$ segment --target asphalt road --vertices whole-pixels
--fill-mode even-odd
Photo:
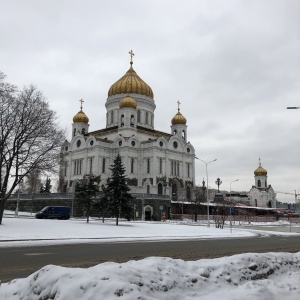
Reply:
[[[220,239],[214,240],[210,239],[206,240],[153,242],[108,243],[63,245],[47,246],[0,248],[0,281],[7,282],[16,278],[24,278],[44,266],[49,264],[60,265],[68,267],[89,267],[106,261],[123,262],[131,260],[137,260],[151,256],[162,256],[176,258],[180,258],[186,260],[196,260],[204,258],[213,258],[248,252],[296,252],[300,251],[300,237],[291,237],[271,236],[269,237],[237,238]]]

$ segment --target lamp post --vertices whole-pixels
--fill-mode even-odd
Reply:
[[[195,156],[195,158],[201,161],[205,164],[206,168],[206,172],[207,186],[206,192],[207,196],[207,218],[208,224],[207,222],[207,227],[210,227],[210,222],[209,207],[208,188],[208,170],[207,165],[212,162],[216,161],[218,159],[215,159],[211,161],[207,162]]]
[[[238,181],[240,179],[237,179],[230,182],[230,228],[232,233],[232,227],[231,212],[232,209],[231,204],[231,184],[234,182]]]

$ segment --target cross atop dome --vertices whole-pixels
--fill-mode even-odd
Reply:
[[[81,111],[83,107],[82,104],[83,102],[85,101],[81,98],[79,101],[81,103],[80,106]]]
[[[180,106],[181,102],[179,100],[177,101],[178,107],[178,113],[180,110]]]
[[[130,57],[130,63],[132,67],[133,61],[132,59],[135,54],[134,54],[132,50],[129,51]]]

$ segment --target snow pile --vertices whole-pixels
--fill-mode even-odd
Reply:
[[[287,297],[291,300],[300,300],[300,252],[295,254],[289,253],[267,253],[263,254],[249,253],[214,259],[209,259],[194,261],[185,261],[176,259],[157,257],[151,257],[137,261],[130,261],[126,263],[104,263],[87,269],[75,268],[67,268],[51,265],[46,266],[24,279],[17,279],[1,285],[0,290],[0,298],[12,300],[42,300],[51,299],[62,300],[87,299],[91,300],[95,299],[118,299],[129,300],[138,299],[142,300],[159,299],[185,300],[192,299],[210,300],[214,299],[231,300],[235,299],[242,300],[280,300]]]

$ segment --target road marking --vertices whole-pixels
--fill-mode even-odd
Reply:
[[[30,256],[34,256],[43,255],[52,254],[50,253],[27,253],[23,255]]]

